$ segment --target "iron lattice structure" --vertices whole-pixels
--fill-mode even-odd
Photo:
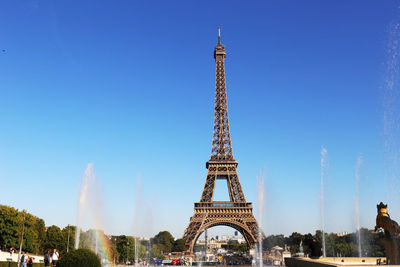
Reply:
[[[221,225],[232,227],[241,233],[251,248],[265,235],[259,228],[252,211],[252,203],[246,201],[239,179],[237,172],[238,162],[234,161],[232,149],[229,126],[224,62],[226,55],[225,47],[221,44],[220,33],[218,39],[218,43],[214,50],[214,56],[216,63],[215,107],[214,110],[214,122],[211,155],[211,159],[205,164],[208,171],[200,202],[194,203],[194,216],[191,217],[189,225],[185,231],[183,237],[191,253],[198,238],[202,232],[211,227]],[[216,179],[225,179],[227,183],[230,200],[225,202],[213,201]]]

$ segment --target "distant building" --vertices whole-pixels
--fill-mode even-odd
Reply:
[[[350,234],[349,233],[345,231],[341,232],[340,232],[336,234],[338,237],[346,236]]]

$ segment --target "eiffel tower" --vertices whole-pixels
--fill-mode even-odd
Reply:
[[[190,253],[193,253],[194,246],[201,233],[210,227],[223,225],[231,227],[239,231],[244,237],[250,248],[253,248],[260,238],[265,236],[263,232],[259,228],[256,220],[252,212],[252,203],[246,201],[239,179],[237,172],[238,162],[234,160],[231,143],[228,115],[224,61],[226,54],[225,47],[221,44],[220,29],[219,27],[218,43],[215,47],[214,52],[214,56],[216,63],[216,77],[215,94],[214,123],[211,154],[211,159],[205,164],[208,171],[200,202],[194,203],[194,216],[190,217],[190,222],[183,236]],[[213,201],[215,185],[217,179],[225,179],[227,183],[230,201],[223,202],[219,201]]]

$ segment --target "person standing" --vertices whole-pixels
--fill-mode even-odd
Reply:
[[[13,254],[15,250],[13,246],[10,248],[10,256],[12,257]]]
[[[27,267],[33,267],[33,258],[32,257],[28,257],[27,263]]]
[[[51,257],[50,254],[50,250],[47,250],[47,251],[44,256],[44,266],[46,267],[50,266]]]
[[[53,250],[52,259],[51,257],[52,261],[52,267],[56,267],[57,263],[59,259],[59,254],[56,249]]]
[[[20,259],[21,263],[21,267],[27,267],[27,256],[24,251],[22,254],[21,261]]]

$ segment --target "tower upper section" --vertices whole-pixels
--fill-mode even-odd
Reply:
[[[226,89],[225,72],[224,62],[226,55],[225,47],[221,43],[220,29],[219,27],[218,43],[215,47],[214,52],[214,56],[216,63],[216,72],[215,95],[214,120],[213,135],[212,142],[211,157],[210,161],[233,161],[233,155],[230,135],[228,114],[227,97]]]

